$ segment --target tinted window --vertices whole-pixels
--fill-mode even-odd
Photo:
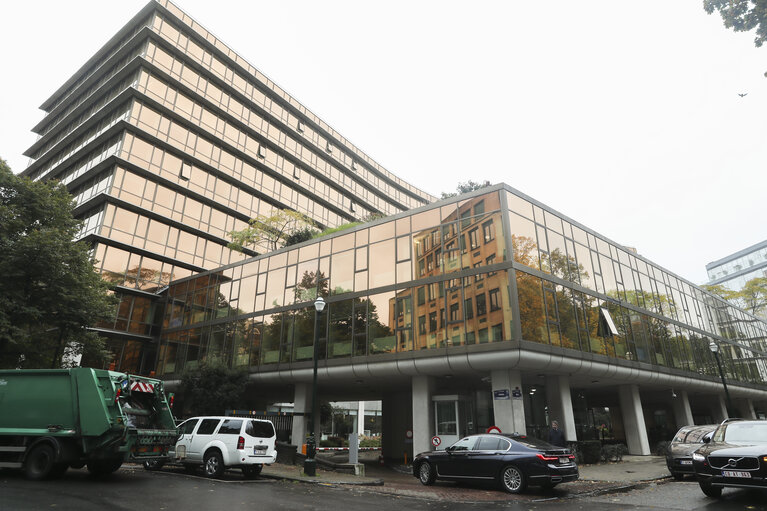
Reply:
[[[253,420],[247,422],[246,429],[246,434],[253,437],[266,438],[270,438],[275,436],[275,431],[272,423],[268,421],[257,421]]]
[[[198,419],[191,419],[181,424],[178,428],[181,434],[191,434],[199,421]]]
[[[499,451],[504,451],[508,449],[510,445],[508,441],[502,438],[498,437],[484,436],[486,437],[481,437],[477,446],[476,450]]]
[[[197,434],[200,435],[210,435],[215,431],[216,427],[220,421],[220,419],[203,419],[198,429]]]
[[[219,430],[218,434],[235,434],[239,435],[242,425],[243,420],[226,419]]]
[[[477,437],[467,437],[458,441],[451,446],[453,451],[457,451],[472,450],[477,440]]]

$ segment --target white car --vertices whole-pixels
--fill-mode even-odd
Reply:
[[[246,478],[253,478],[259,475],[264,465],[270,465],[276,461],[276,434],[272,421],[239,417],[209,417],[193,417],[178,425],[179,437],[175,445],[175,461],[179,462],[190,472],[195,471],[199,466],[203,467],[205,475],[209,477],[218,477],[229,467],[240,467]]]

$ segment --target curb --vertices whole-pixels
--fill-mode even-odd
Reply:
[[[373,479],[366,481],[337,481],[316,480],[305,477],[274,474],[267,474],[262,472],[260,475],[261,478],[265,478],[279,480],[285,480],[313,484],[317,484],[331,486],[339,485],[354,486],[384,486],[384,482],[383,479]]]

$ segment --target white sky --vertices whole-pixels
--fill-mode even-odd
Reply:
[[[767,238],[767,225],[764,221],[767,82],[767,48],[755,49],[752,34],[737,34],[724,28],[719,15],[706,16],[700,0],[645,0],[638,2],[552,0],[545,2],[499,1],[297,1],[177,0],[180,7],[389,170],[436,196],[467,180],[505,182],[618,243],[636,247],[645,257],[696,283],[706,282],[705,264]],[[43,117],[37,107],[147,3],[143,0],[71,0],[57,1],[4,2],[0,10],[4,76],[0,84],[0,154],[17,173],[28,164],[22,153],[37,137],[28,130]]]

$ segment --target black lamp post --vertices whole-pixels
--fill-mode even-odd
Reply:
[[[709,344],[710,351],[712,352],[716,361],[721,379],[724,389],[726,395],[728,414],[732,413],[733,408],[728,388],[726,382],[722,367],[718,353],[719,348],[717,343],[712,340]]]
[[[312,404],[309,425],[309,432],[307,444],[307,456],[304,462],[304,471],[306,475],[312,476],[316,476],[316,466],[315,453],[316,449],[315,428],[315,422],[317,419],[317,382],[318,360],[319,328],[319,318],[324,309],[326,304],[323,298],[320,295],[314,302],[315,311],[313,357],[313,373],[312,396]]]

